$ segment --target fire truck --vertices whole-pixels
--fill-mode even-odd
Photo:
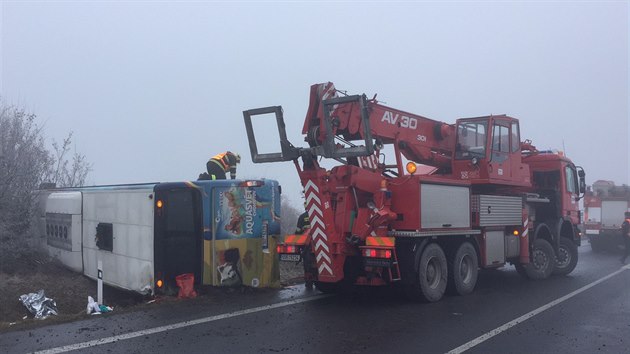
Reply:
[[[311,226],[306,237],[289,237],[277,248],[281,258],[301,254],[305,264],[305,278],[323,292],[337,292],[349,285],[382,286],[400,286],[409,297],[430,302],[439,301],[446,292],[463,295],[475,290],[479,268],[499,268],[511,262],[522,276],[533,279],[546,279],[552,274],[568,274],[575,268],[578,258],[580,211],[577,203],[585,190],[584,171],[560,153],[538,151],[530,141],[521,142],[518,120],[505,114],[459,119],[452,125],[386,106],[365,95],[347,95],[328,82],[311,86],[309,104],[302,131],[308,146],[296,148],[287,138],[282,106],[273,106],[243,111],[252,160],[256,163],[292,161],[301,179]],[[271,120],[275,117],[279,138],[279,148],[274,152],[259,152],[253,120],[258,128],[263,119]]]
[[[584,224],[585,232],[594,251],[599,251],[605,249],[614,249],[623,244],[623,239],[621,236],[621,225],[624,219],[624,213],[630,210],[630,187],[626,185],[618,186],[617,187],[613,181],[599,180],[587,189],[584,200]]]

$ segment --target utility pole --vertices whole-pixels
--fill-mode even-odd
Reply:
[[[4,166],[3,165],[4,155],[3,149],[4,145],[4,137],[1,131],[0,133],[0,167]]]

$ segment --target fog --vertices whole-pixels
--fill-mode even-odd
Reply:
[[[38,115],[48,137],[60,140],[70,131],[74,131],[74,148],[93,163],[89,184],[192,180],[205,170],[206,159],[225,150],[239,152],[244,159],[238,169],[239,178],[274,178],[283,185],[283,194],[300,207],[301,189],[293,163],[254,164],[251,160],[241,111],[269,105],[283,105],[289,139],[295,146],[305,146],[301,132],[311,84],[328,81],[351,94],[375,95],[389,106],[450,123],[458,118],[502,113],[521,119],[521,139],[531,139],[539,149],[558,148],[586,170],[588,184],[600,179],[629,184],[628,2],[301,2],[98,2],[2,2],[0,6],[0,94],[6,103],[19,105]],[[277,139],[276,125],[259,128],[270,141]]]

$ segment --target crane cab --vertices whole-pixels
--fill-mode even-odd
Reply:
[[[453,153],[453,176],[457,179],[470,181],[474,184],[498,184],[520,186],[530,186],[530,176],[528,164],[523,164],[521,154],[519,123],[517,119],[504,115],[498,116],[490,116],[458,119],[456,125],[456,144]]]

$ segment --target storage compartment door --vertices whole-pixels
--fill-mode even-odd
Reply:
[[[505,246],[504,231],[487,231],[485,234],[485,265],[490,266],[494,264],[497,265],[505,263]]]
[[[421,211],[421,228],[425,229],[460,228],[470,228],[470,191],[468,187],[433,184],[427,184],[423,183],[421,186]]]

